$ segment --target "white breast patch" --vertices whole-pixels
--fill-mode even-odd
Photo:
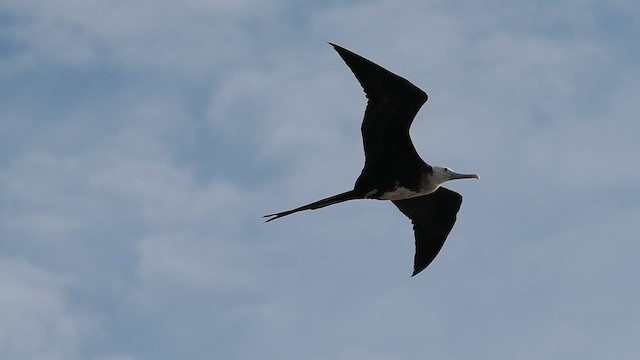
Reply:
[[[428,194],[434,191],[424,193],[416,192],[404,187],[399,186],[391,191],[385,193],[378,199],[385,200],[401,200],[415,197]]]

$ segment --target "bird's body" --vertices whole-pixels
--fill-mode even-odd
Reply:
[[[357,199],[369,199],[390,200],[413,222],[416,241],[416,251],[413,276],[428,266],[438,253],[455,222],[456,216],[463,198],[453,191],[440,187],[443,182],[454,179],[469,178],[479,178],[474,174],[458,174],[444,167],[428,165],[418,154],[409,136],[409,128],[418,111],[427,100],[427,94],[405,79],[354,53],[335,44],[331,44],[350,68],[365,91],[368,101],[362,126],[362,133],[365,156],[365,165],[352,190],[291,210],[264,216],[269,218],[266,222],[300,211],[320,208],[345,201]]]

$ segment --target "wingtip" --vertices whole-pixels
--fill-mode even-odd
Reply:
[[[420,268],[417,268],[415,266],[412,274],[411,277],[414,277],[420,273],[424,270],[425,270],[427,266],[424,267]]]

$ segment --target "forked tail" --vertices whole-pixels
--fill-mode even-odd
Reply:
[[[265,218],[269,218],[264,222],[268,222],[297,212],[305,210],[317,209],[342,202],[350,200],[358,199],[362,199],[363,197],[357,194],[352,190],[333,196],[299,207],[291,210],[285,211],[278,213],[271,214],[263,216]]]

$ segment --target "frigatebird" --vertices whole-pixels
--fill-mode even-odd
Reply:
[[[414,229],[416,250],[415,255],[413,277],[425,269],[434,259],[441,249],[454,224],[462,202],[462,195],[440,186],[444,182],[455,179],[480,178],[475,174],[459,174],[446,167],[428,165],[418,154],[410,138],[409,129],[416,115],[428,97],[425,92],[405,79],[368,60],[363,57],[335,44],[329,43],[338,53],[352,71],[362,87],[368,100],[361,129],[365,155],[365,164],[352,190],[311,203],[294,209],[264,216],[267,222],[304,210],[317,209],[349,200],[360,199],[391,200],[400,211],[411,220]]]

